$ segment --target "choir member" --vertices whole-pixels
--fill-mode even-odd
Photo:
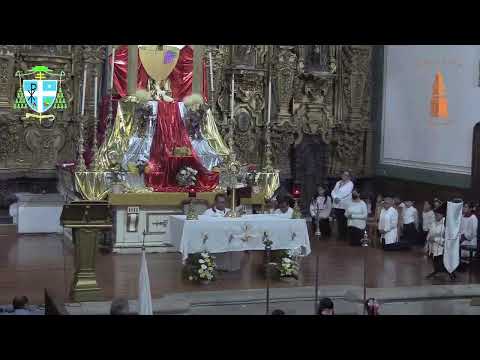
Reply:
[[[225,217],[225,215],[231,210],[227,208],[226,207],[226,199],[225,195],[221,194],[217,194],[215,197],[215,202],[213,207],[206,210],[203,215],[209,216],[212,217]]]
[[[338,235],[341,240],[346,240],[347,230],[347,220],[345,216],[345,211],[351,201],[352,197],[352,193],[354,186],[351,180],[350,172],[346,171],[342,173],[341,179],[336,184],[331,194],[333,201],[334,212],[337,223]]]
[[[331,197],[327,194],[325,189],[321,186],[317,186],[317,191],[310,204],[310,212],[312,219],[312,223],[315,227],[317,223],[317,215],[321,234],[328,237],[331,235],[331,230],[330,225],[329,218],[331,214],[332,206],[332,202]]]
[[[368,215],[367,205],[364,201],[360,199],[360,195],[355,189],[352,193],[352,200],[345,211],[345,215],[348,220],[348,232],[350,244],[356,246],[360,246],[366,227],[366,222]]]
[[[287,198],[283,198],[279,200],[278,205],[278,209],[273,213],[276,215],[285,218],[292,218],[293,213],[293,209],[289,206],[289,201]]]
[[[461,225],[461,237],[460,242],[462,246],[472,246],[477,247],[477,240],[478,220],[476,216],[473,212],[474,207],[472,203],[465,203],[463,207],[463,215]],[[469,256],[468,251],[462,250],[462,256]]]
[[[446,210],[447,208],[446,203],[439,207],[434,210],[435,216],[435,220],[431,227],[427,236],[426,251],[428,255],[432,258],[433,266],[433,272],[427,276],[428,279],[436,275],[437,273],[446,271],[443,264],[443,260],[445,239],[445,222]],[[455,275],[453,273],[449,275],[452,280],[455,279]]]
[[[431,202],[429,201],[425,201],[424,204],[422,214],[422,231],[423,229],[422,240],[423,244],[427,243],[426,242],[427,236],[429,231],[435,220],[435,217]]]
[[[396,210],[393,206],[393,202],[392,198],[386,197],[383,202],[383,208],[380,214],[379,222],[378,227],[380,233],[383,246],[385,250],[391,250],[399,248],[398,229],[398,214]]]
[[[402,211],[403,233],[406,241],[407,241],[411,244],[417,242],[418,236],[417,229],[418,231],[418,214],[417,210],[413,205],[413,201],[405,201],[404,204],[405,205]]]

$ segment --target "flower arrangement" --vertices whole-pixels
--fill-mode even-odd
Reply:
[[[184,268],[184,278],[190,281],[214,281],[216,277],[216,268],[215,257],[211,255],[206,251],[190,255]]]
[[[197,181],[197,177],[198,171],[190,167],[186,166],[180,169],[176,176],[176,180],[178,185],[184,187],[192,187],[196,185]]]
[[[298,279],[299,270],[300,264],[299,266],[298,256],[292,251],[287,251],[283,250],[275,254],[274,259],[272,259],[272,262],[276,263],[277,276],[280,278],[290,278]]]

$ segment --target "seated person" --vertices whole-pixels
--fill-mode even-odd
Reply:
[[[129,313],[129,304],[127,299],[123,298],[117,298],[113,300],[111,304],[110,315],[128,315]]]
[[[331,299],[329,298],[323,298],[322,300],[321,298],[317,311],[317,315],[334,315],[334,305]]]
[[[28,308],[29,301],[27,297],[25,296],[17,296],[13,299],[12,303],[13,309],[13,313],[10,314],[12,315],[32,315],[32,313]]]
[[[477,240],[478,220],[476,216],[473,212],[473,207],[474,207],[472,203],[465,203],[463,209],[463,216],[461,224],[461,237],[460,242],[461,246],[471,246],[476,248],[477,244]],[[465,250],[462,250],[462,257],[469,257],[469,252]]]
[[[283,310],[277,309],[273,311],[271,315],[285,315],[285,312]]]
[[[274,214],[284,218],[292,218],[293,213],[293,209],[289,206],[289,201],[287,198],[283,198],[279,200],[278,205],[278,209],[274,210]]]
[[[206,210],[203,215],[209,216],[212,217],[225,217],[231,209],[226,208],[226,196],[222,194],[217,194],[215,197],[215,202],[213,207]]]

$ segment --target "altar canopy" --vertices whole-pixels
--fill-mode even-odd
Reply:
[[[193,148],[187,131],[182,120],[178,102],[172,102],[158,101],[157,124],[154,137],[151,145],[149,166],[150,170],[146,177],[147,186],[152,187],[154,191],[169,192],[181,192],[186,190],[176,184],[176,178],[177,172],[184,166],[189,166],[198,171],[198,180],[195,189],[198,192],[211,191],[217,187],[219,180],[219,174],[215,172],[209,171],[203,166],[201,161]],[[183,147],[191,151],[191,156],[174,156],[174,148]]]
[[[168,235],[172,243],[178,251],[182,253],[182,258],[184,262],[190,254],[206,251],[213,253],[221,253],[251,250],[264,250],[263,237],[264,232],[268,232],[272,245],[272,250],[300,250],[302,255],[307,256],[311,251],[307,227],[305,219],[287,219],[272,215],[246,215],[239,218],[214,218],[207,216],[199,216],[199,220],[187,220],[185,215],[171,215],[168,222]]]

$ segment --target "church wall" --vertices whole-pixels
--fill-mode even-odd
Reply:
[[[480,111],[480,95],[478,62],[480,51],[479,46],[409,46],[393,47],[377,46],[374,52],[373,93],[372,104],[373,121],[376,125],[375,147],[376,169],[377,176],[401,179],[465,189],[470,186],[472,132]],[[441,71],[445,83],[449,114],[447,118],[433,118],[430,113],[430,103],[432,96],[432,85],[437,71]]]

